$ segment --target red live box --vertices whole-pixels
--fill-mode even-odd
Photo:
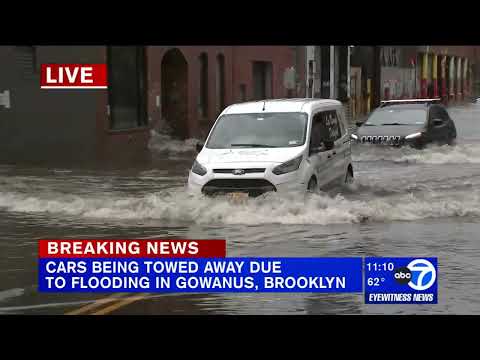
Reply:
[[[107,71],[106,64],[42,64],[41,67],[40,88],[45,89],[105,89],[108,87],[107,78]]]
[[[226,256],[226,240],[188,240],[186,239],[174,240],[117,239],[113,240],[81,239],[42,239],[38,241],[39,258],[222,258]]]

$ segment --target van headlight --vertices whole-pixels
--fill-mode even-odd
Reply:
[[[192,167],[191,171],[196,174],[202,176],[203,176],[207,173],[207,169],[198,162],[195,160]]]
[[[416,132],[418,133],[414,133],[406,136],[405,139],[408,139],[406,140],[417,138],[421,136],[423,134],[420,132]]]
[[[355,134],[351,134],[351,138],[355,140],[358,140],[358,136]]]
[[[275,167],[272,171],[275,175],[279,175],[295,171],[298,169],[301,163],[303,156],[304,155],[301,155],[296,158],[295,158]]]

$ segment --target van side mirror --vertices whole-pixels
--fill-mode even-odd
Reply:
[[[366,121],[368,118],[368,116],[363,116],[361,117],[356,119],[355,122],[355,123],[357,127],[361,127]]]
[[[200,141],[198,142],[197,142],[196,146],[196,150],[198,153],[203,149],[204,145],[205,144],[201,141]]]
[[[334,141],[326,140],[324,142],[323,140],[323,144],[324,150],[322,151],[327,151],[333,149],[334,147]]]

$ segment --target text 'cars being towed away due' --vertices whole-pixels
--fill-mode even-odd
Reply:
[[[446,144],[453,144],[457,136],[455,125],[444,106],[438,103],[438,99],[420,99],[416,100],[403,100],[383,101],[382,106],[375,110],[362,125],[358,130],[356,134],[351,135],[354,140],[359,143],[368,144],[398,146],[407,145],[417,148],[423,148],[428,144],[433,143],[441,145]]]
[[[199,152],[189,174],[188,187],[191,192],[208,195],[235,194],[258,196],[266,192],[307,191],[316,191],[334,185],[339,185],[353,181],[353,173],[350,140],[341,103],[335,100],[317,99],[278,99],[235,104],[228,107],[219,115],[205,142],[197,146]]]

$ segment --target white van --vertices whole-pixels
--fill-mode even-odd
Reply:
[[[341,102],[335,100],[305,98],[307,99],[277,99],[242,103],[229,106],[218,117],[205,142],[197,145],[198,154],[189,174],[188,187],[191,192],[208,195],[225,194],[247,194],[251,196],[257,196],[270,191],[280,192],[291,191],[299,192],[324,190],[333,185],[339,185],[353,182],[350,137]]]

